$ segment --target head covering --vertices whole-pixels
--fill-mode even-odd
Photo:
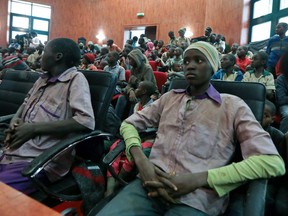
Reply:
[[[147,43],[147,47],[150,52],[152,50],[154,46],[153,41],[152,43],[151,41]]]
[[[95,58],[94,54],[88,53],[83,56],[88,62],[88,63],[93,64],[95,59]]]
[[[200,41],[198,42],[192,43],[184,52],[183,57],[187,51],[190,50],[195,49],[201,52],[206,57],[210,64],[212,68],[214,73],[218,70],[221,64],[220,63],[219,54],[216,48],[209,43],[208,42]]]
[[[17,70],[26,70],[30,69],[28,65],[26,63],[16,56],[9,56],[5,57],[2,61],[2,65],[3,63],[4,68],[11,68]]]
[[[94,42],[90,41],[89,40],[88,45],[93,45],[93,43]]]
[[[206,27],[206,30],[210,32],[211,33],[212,32],[212,28],[210,27]]]
[[[186,33],[186,28],[182,28],[180,29],[179,29],[178,33],[186,34],[184,33]]]
[[[128,55],[128,57],[132,58],[135,62],[137,66],[137,67],[141,67],[142,65],[143,64],[148,63],[148,59],[146,57],[140,50],[141,49],[135,48],[137,49],[133,49]]]

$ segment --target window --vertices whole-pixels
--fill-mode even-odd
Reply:
[[[273,0],[261,0],[263,1],[259,1],[255,2],[254,7],[253,14],[253,18],[257,18],[262,16],[265,15],[270,14],[272,11],[272,4]]]
[[[10,0],[9,4],[10,22],[10,26],[9,39],[15,38],[16,35],[23,35],[30,32],[35,31],[38,37],[41,41],[43,43],[49,39],[50,20],[51,14],[51,7],[47,5],[38,4],[24,1],[16,0]]]
[[[287,8],[288,8],[288,0],[281,0],[280,3],[280,10]]]
[[[271,21],[263,23],[256,25],[255,24],[252,28],[252,36],[251,40],[252,42],[255,41],[259,41],[264,40],[270,37],[270,35]]]
[[[263,40],[268,39],[275,34],[275,29],[278,22],[284,22],[288,23],[288,0],[251,0],[251,10],[249,40],[251,42],[259,41]],[[285,33],[288,35],[288,32]]]

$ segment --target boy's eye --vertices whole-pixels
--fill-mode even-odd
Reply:
[[[184,65],[188,65],[189,63],[189,61],[188,60],[184,60]]]

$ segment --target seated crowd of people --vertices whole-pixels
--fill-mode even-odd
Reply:
[[[122,49],[110,38],[104,47],[90,41],[86,44],[62,38],[52,40],[43,45],[34,31],[22,45],[16,37],[7,48],[1,49],[0,80],[4,78],[9,69],[45,72],[47,78],[38,80],[31,90],[11,122],[7,137],[3,143],[8,153],[0,162],[0,180],[26,193],[33,191],[33,187],[19,172],[32,159],[27,156],[37,156],[45,149],[57,144],[60,134],[67,134],[94,129],[93,113],[89,97],[88,83],[78,70],[107,71],[116,75],[118,80],[114,95],[119,95],[113,105],[117,116],[122,122],[120,132],[126,143],[126,152],[114,161],[113,168],[125,179],[131,170],[138,169],[142,183],[139,179],[133,181],[102,210],[98,215],[126,215],[127,212],[140,211],[148,215],[152,211],[159,214],[179,212],[183,215],[219,215],[227,201],[227,194],[237,186],[248,179],[267,178],[284,175],[286,159],[286,137],[288,130],[288,40],[287,38],[287,52],[276,50],[273,42],[278,38],[284,38],[288,28],[286,23],[279,23],[276,28],[276,35],[270,39],[265,49],[252,53],[247,46],[234,43],[230,47],[222,34],[214,34],[211,27],[206,28],[203,36],[192,38],[185,37],[186,28],[179,29],[177,39],[172,31],[168,32],[169,42],[165,45],[163,40],[151,40],[144,35],[127,40]],[[210,80],[214,80],[263,83],[266,88],[266,100],[262,126],[258,124],[251,111],[245,103],[237,98],[228,96],[221,96],[210,84]],[[190,87],[182,91],[159,92],[153,71],[158,71],[167,74],[167,80],[162,89],[166,91],[171,81],[178,77],[186,78]],[[55,167],[60,165],[60,159],[46,169],[42,176],[44,180],[54,181],[63,176],[71,164],[72,152],[62,157],[68,163],[58,171]],[[233,146],[235,135],[239,141],[245,160],[232,166],[226,165],[235,150]],[[51,96],[62,107],[69,107],[64,113],[53,113],[46,119],[43,113],[51,111],[43,108]],[[157,138],[140,139],[137,132],[149,128],[158,128]],[[112,194],[119,186],[109,173],[108,178],[106,196]],[[270,187],[275,189],[269,195],[268,205],[273,206],[272,200],[277,196],[278,183],[272,181]],[[59,102],[66,91],[71,91],[66,105]],[[19,182],[12,181],[11,169],[16,171]],[[275,125],[274,120],[279,112],[281,116],[280,125]],[[64,87],[65,91],[60,97],[57,92]],[[68,46],[72,47],[73,53],[68,53]],[[45,88],[44,95],[37,90]],[[126,76],[127,71],[131,72],[128,80]],[[36,136],[42,137],[36,143]],[[108,148],[115,148],[115,143]],[[254,147],[261,142],[261,147]],[[31,129],[37,125],[37,130]],[[227,154],[223,154],[223,148]]]

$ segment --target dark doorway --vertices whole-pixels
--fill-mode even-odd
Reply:
[[[136,36],[139,38],[141,34],[145,34],[147,38],[151,39],[151,41],[155,40],[157,37],[157,26],[155,25],[147,25],[145,26],[130,26],[124,27],[124,38],[123,45],[128,39],[132,39],[135,35]]]

